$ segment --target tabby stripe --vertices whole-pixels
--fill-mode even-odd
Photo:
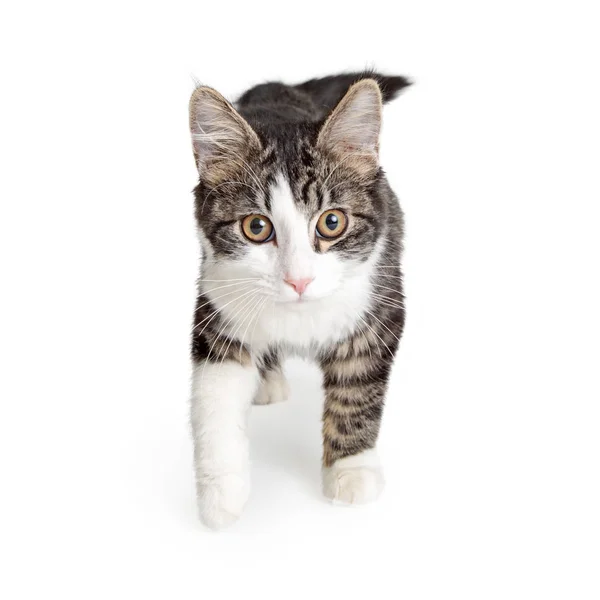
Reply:
[[[352,212],[352,216],[361,219],[365,220],[372,225],[375,226],[377,222],[377,217],[374,215],[369,215],[364,213]]]
[[[383,401],[386,387],[384,384],[380,383],[369,387],[361,388],[360,387],[352,388],[352,392],[347,392],[339,388],[337,389],[333,388],[325,391],[328,395],[328,405],[334,407],[345,413],[354,410],[359,410],[363,408]]]
[[[215,230],[219,228],[229,226],[238,222],[238,220],[236,219],[232,219],[230,220],[226,220],[216,221],[213,225],[213,229]]]
[[[382,382],[386,381],[392,366],[388,363],[383,363],[372,370],[361,375],[347,375],[341,377],[327,370],[324,374],[324,383],[325,387],[332,386],[361,385],[359,384]]]
[[[315,182],[314,178],[309,178],[303,185],[301,189],[300,196],[303,200],[306,205],[308,205],[310,201],[310,193],[309,193],[311,186],[313,186]]]

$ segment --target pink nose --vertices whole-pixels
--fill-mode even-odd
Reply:
[[[303,294],[307,286],[312,282],[314,278],[298,278],[300,279],[285,278],[284,281],[295,289],[295,290],[299,295]]]

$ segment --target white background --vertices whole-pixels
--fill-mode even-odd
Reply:
[[[5,598],[301,598],[600,598],[600,318],[600,207],[600,88],[597,2],[243,2],[53,2],[4,2],[0,19],[0,166],[1,353],[0,476],[0,597]],[[232,98],[250,85],[274,78],[290,82],[367,66],[414,77],[416,84],[385,110],[381,160],[406,212],[407,227],[405,261],[408,323],[393,377],[380,445],[389,485],[379,503],[359,509],[332,508],[320,496],[320,381],[315,368],[296,361],[287,366],[294,393],[289,403],[252,411],[253,490],[248,509],[235,527],[218,535],[204,530],[196,519],[188,416],[189,336],[198,263],[191,194],[196,178],[187,129],[187,104],[195,76]]]

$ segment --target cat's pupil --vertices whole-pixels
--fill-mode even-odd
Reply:
[[[332,213],[326,216],[325,223],[328,229],[332,230],[332,231],[336,229],[338,225],[338,217],[334,214]]]
[[[256,218],[252,220],[250,224],[250,228],[251,232],[255,235],[259,235],[263,230],[266,224],[264,220],[259,218]]]

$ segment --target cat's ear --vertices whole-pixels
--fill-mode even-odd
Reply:
[[[370,176],[376,173],[378,169],[379,137],[381,127],[382,105],[382,97],[380,89],[376,81],[372,79],[365,79],[351,86],[348,91],[325,122],[319,134],[317,145],[321,149],[357,172],[362,176]]]
[[[252,128],[224,97],[212,88],[201,86],[194,91],[190,101],[190,126],[195,160],[201,178],[212,183],[217,183],[230,177],[232,171],[239,167],[241,158],[244,162],[249,154],[261,149],[260,140]]]

